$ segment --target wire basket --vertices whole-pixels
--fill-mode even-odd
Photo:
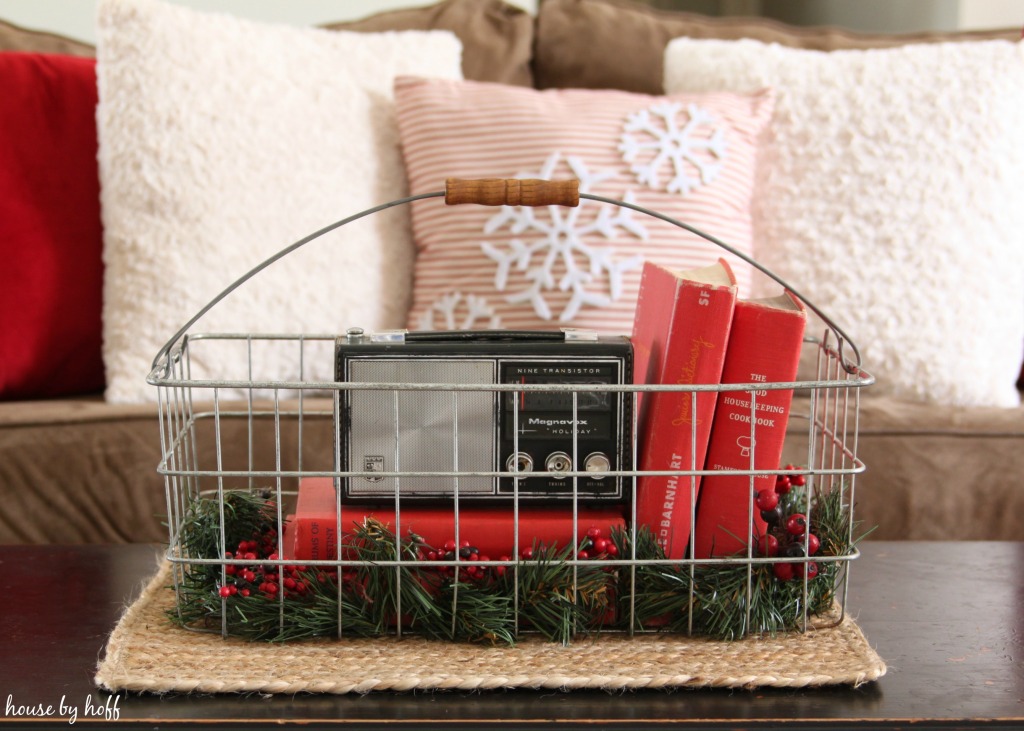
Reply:
[[[337,222],[284,249],[234,282],[174,334],[156,356],[147,382],[157,388],[162,458],[157,469],[163,477],[167,503],[168,549],[176,595],[175,618],[187,628],[266,639],[330,636],[423,634],[442,639],[514,642],[522,633],[537,632],[564,643],[583,633],[614,630],[631,634],[671,630],[733,638],[755,633],[812,629],[837,625],[844,618],[851,561],[857,558],[858,523],[853,516],[856,480],[865,467],[857,455],[860,390],[874,382],[850,338],[825,314],[767,269],[719,240],[688,225],[633,204],[579,193],[575,181],[449,181],[446,191],[399,199]],[[806,337],[804,360],[814,359],[813,376],[792,382],[685,386],[410,383],[363,383],[308,380],[308,363],[333,358],[337,334],[190,333],[191,326],[232,291],[287,254],[335,228],[390,207],[442,195],[448,203],[528,205],[574,204],[581,197],[654,216],[698,235],[748,262],[789,290],[827,325],[821,338]],[[521,506],[518,491],[506,506],[516,526],[509,556],[489,557],[460,551],[460,503],[457,492],[449,503],[453,516],[455,549],[421,545],[400,531],[403,501],[400,489],[391,498],[396,525],[347,525],[339,487],[344,480],[375,475],[397,479],[430,476],[525,479],[525,475],[501,464],[485,470],[430,472],[414,469],[382,473],[346,469],[342,458],[343,406],[349,392],[369,389],[398,395],[413,390],[437,392],[455,400],[470,391],[526,393],[555,390],[572,393],[574,425],[579,393],[608,392],[632,400],[631,468],[608,473],[629,483],[623,528],[614,535],[587,536],[575,487],[564,508],[572,523],[573,545],[536,547],[518,529]],[[808,570],[813,550],[805,533],[802,555],[763,556],[751,539],[740,555],[716,558],[669,558],[657,551],[636,518],[636,481],[649,473],[638,471],[637,396],[652,391],[692,391],[694,401],[728,391],[749,395],[752,439],[750,469],[721,472],[753,478],[769,474],[803,484],[792,499],[812,523],[815,510],[828,511],[836,551],[812,556],[820,575]],[[286,534],[289,508],[302,479],[330,478],[336,487],[336,558],[313,560],[284,555],[274,545]],[[800,465],[756,470],[756,392],[793,390],[783,463]],[[238,377],[213,379],[193,370],[193,360],[204,357],[232,364]],[[262,359],[295,363],[288,380],[260,378]],[[697,479],[712,473],[693,464],[670,472],[695,494]],[[772,576],[780,563],[799,568],[797,580],[782,583]],[[569,469],[563,476],[573,484],[588,473]],[[747,508],[751,531],[755,509],[753,488]],[[605,550],[588,554],[599,537]],[[582,464],[574,451],[571,465]],[[458,453],[458,432],[451,447]]]

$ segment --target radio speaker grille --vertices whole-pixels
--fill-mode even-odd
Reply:
[[[490,472],[495,470],[496,393],[489,391],[435,391],[352,390],[347,393],[350,425],[347,447],[350,471]],[[496,381],[495,361],[453,360],[433,360],[421,357],[407,360],[385,359],[355,359],[349,362],[348,381],[364,383],[422,383],[491,384]],[[403,495],[453,495],[457,487],[459,495],[490,494],[494,492],[494,477],[416,477],[404,476],[397,487]],[[397,478],[352,477],[348,493],[355,496],[395,496]]]

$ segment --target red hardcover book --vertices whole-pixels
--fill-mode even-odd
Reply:
[[[643,268],[633,334],[636,383],[671,385],[717,384],[721,376],[736,300],[735,278],[727,263],[720,259],[715,265],[678,273],[649,262]],[[640,471],[702,470],[716,402],[715,392],[663,391],[637,395],[640,412]],[[669,558],[684,558],[691,531],[693,497],[699,493],[699,476],[673,475],[642,475],[637,482],[637,523],[649,526]]]
[[[300,483],[298,500],[294,517],[288,527],[286,541],[292,549],[285,554],[297,560],[335,559],[337,549],[337,525],[335,493],[332,478],[303,478]],[[481,554],[495,560],[513,554],[515,525],[512,506],[506,503],[492,506],[464,506],[459,509],[459,541],[468,540]],[[567,505],[519,506],[519,551],[529,548],[535,543],[563,546],[572,543],[572,508]],[[436,506],[419,506],[410,501],[402,503],[400,531],[404,537],[411,531],[422,537],[430,547],[439,548],[447,541],[455,538],[454,511],[452,507]],[[624,527],[625,523],[620,505],[601,508],[579,506],[577,513],[577,537],[582,539],[591,527],[600,527],[606,537],[614,527]],[[394,507],[342,504],[342,526],[344,543],[353,527],[371,516],[396,530]]]
[[[337,540],[336,497],[332,478],[303,478],[300,482],[299,491],[294,514],[289,516],[289,520],[285,529],[284,548],[283,556],[291,559],[314,560],[333,560],[337,558]],[[297,553],[297,546],[302,546],[302,554]]]
[[[795,381],[807,316],[802,304],[788,292],[776,298],[737,302],[721,383],[778,383]],[[754,398],[749,391],[724,391],[719,394],[705,466],[705,470],[773,470],[779,467],[792,397],[792,389],[755,391]],[[746,552],[752,530],[762,535],[767,527],[755,505],[752,525],[750,519],[751,480],[749,475],[709,475],[704,477],[697,515],[694,555],[699,558],[728,556]],[[774,487],[775,476],[755,474],[753,485],[754,491]],[[755,406],[753,432],[751,424],[751,401]]]

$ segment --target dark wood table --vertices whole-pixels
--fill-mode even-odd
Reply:
[[[60,719],[59,705],[78,711],[75,726],[257,728],[279,723],[314,728],[337,725],[352,727],[437,727],[516,729],[552,724],[560,728],[712,727],[727,728],[962,728],[985,727],[1024,728],[1024,543],[922,543],[864,542],[862,558],[853,565],[849,608],[890,669],[884,679],[858,688],[741,691],[692,690],[609,693],[597,691],[555,692],[517,691],[462,693],[380,693],[363,696],[216,696],[109,694],[94,689],[92,677],[107,636],[126,603],[132,600],[156,565],[156,548],[148,546],[0,547],[0,698],[5,710],[0,722],[28,728],[69,728],[67,711]],[[54,717],[40,719],[17,713],[21,708],[44,712],[54,705]],[[104,715],[86,718],[87,710]]]

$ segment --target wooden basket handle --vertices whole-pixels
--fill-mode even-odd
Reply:
[[[468,179],[448,178],[445,187],[445,201],[447,205],[472,204],[491,206],[536,206],[559,205],[573,207],[579,206],[579,181],[575,179],[559,180],[521,179]]]

